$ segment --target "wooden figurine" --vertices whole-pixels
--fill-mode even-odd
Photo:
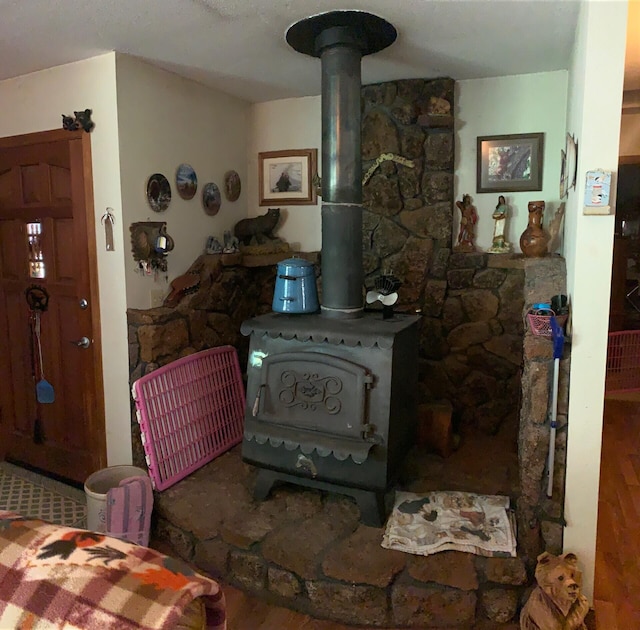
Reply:
[[[589,610],[588,599],[580,593],[581,573],[577,568],[577,556],[570,552],[557,557],[544,551],[538,558],[535,574],[537,585],[522,610],[520,618],[520,630],[586,630],[584,620]]]
[[[487,250],[491,253],[509,253],[511,250],[511,246],[509,242],[507,242],[505,237],[506,221],[508,214],[508,207],[504,196],[500,195],[498,199],[498,203],[492,215],[494,222],[494,231],[491,249]]]
[[[474,241],[475,237],[475,226],[478,220],[477,212],[475,207],[471,202],[472,200],[470,194],[464,194],[462,200],[455,202],[461,213],[460,227],[457,245],[453,248],[455,252],[476,252]]]
[[[545,201],[532,201],[528,203],[528,226],[522,234],[520,238],[520,244],[523,254],[527,257],[542,257],[546,255],[549,238],[549,235],[543,227],[543,219],[545,208]]]

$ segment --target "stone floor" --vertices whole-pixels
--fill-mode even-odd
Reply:
[[[380,545],[383,530],[359,524],[359,509],[350,498],[291,485],[276,487],[265,502],[257,502],[251,497],[257,469],[242,462],[238,446],[169,489],[155,495],[155,535],[159,541],[170,544],[178,555],[215,577],[272,602],[322,618],[371,627],[392,627],[516,628],[516,616],[523,599],[528,581],[524,562],[518,558],[486,558],[460,552],[445,552],[426,557],[383,549]],[[398,488],[411,491],[450,490],[517,496],[517,458],[514,435],[506,432],[499,436],[463,435],[459,449],[447,459],[417,448],[408,455],[400,476]]]

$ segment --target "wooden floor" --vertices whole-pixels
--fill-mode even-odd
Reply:
[[[224,590],[227,603],[228,623],[228,630],[354,630],[354,626],[348,626],[329,621],[318,620],[292,611],[285,608],[271,606],[260,600],[248,596],[239,590],[225,585]]]
[[[627,630],[640,629],[640,394],[606,398],[603,436],[594,594],[597,630]]]

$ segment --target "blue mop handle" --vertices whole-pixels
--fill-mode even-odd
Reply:
[[[551,316],[550,321],[551,331],[552,329],[554,366],[550,426],[550,435],[548,459],[548,475],[547,496],[552,497],[555,456],[555,444],[557,424],[557,405],[558,391],[559,369],[559,362],[562,357],[564,342],[564,336],[562,328],[557,322],[555,316]]]
[[[564,343],[564,335],[562,327],[558,324],[555,316],[551,316],[550,320],[550,324],[552,332],[553,344],[553,358],[558,359],[562,358]]]

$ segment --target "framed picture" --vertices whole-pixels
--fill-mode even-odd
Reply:
[[[303,149],[299,150],[287,150],[259,153],[259,205],[264,206],[271,206],[275,204],[288,205],[315,205],[317,201],[316,189],[312,182],[317,168],[317,149]]]
[[[542,190],[542,177],[544,133],[532,133],[477,137],[477,192],[513,192]]]

